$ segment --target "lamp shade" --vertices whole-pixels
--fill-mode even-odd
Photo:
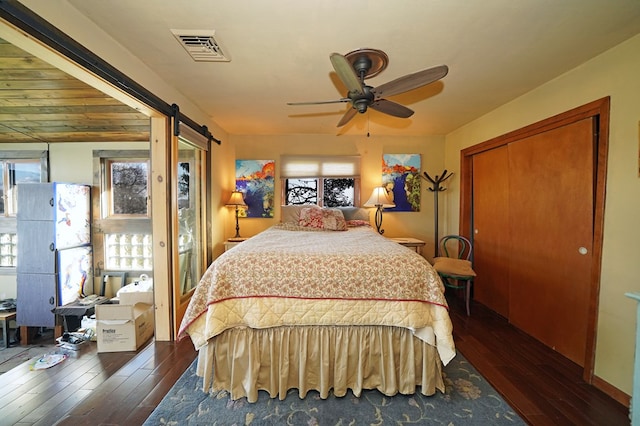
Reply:
[[[226,206],[246,206],[245,201],[244,203],[243,193],[240,191],[233,191],[230,196],[229,200],[226,204]]]
[[[373,190],[371,195],[364,205],[364,207],[376,207],[380,206],[383,208],[388,208],[395,207],[395,205],[388,197],[386,188],[382,187],[377,187],[373,189]]]

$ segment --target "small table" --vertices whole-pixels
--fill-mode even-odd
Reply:
[[[407,247],[413,248],[418,254],[422,254],[422,248],[425,244],[425,242],[421,240],[415,238],[407,237],[399,237],[397,238],[388,238],[391,240]]]
[[[109,303],[110,299],[103,297],[97,297],[99,298],[92,299],[86,303],[79,301],[73,302],[69,304],[57,307],[52,310],[54,314],[63,318],[64,331],[66,332],[75,331],[80,327],[83,316],[90,316],[94,314],[96,305],[101,304]],[[70,326],[69,322],[73,322]]]
[[[225,251],[227,251],[244,241],[248,239],[243,237],[241,238],[231,238],[224,243],[225,247]]]
[[[4,343],[4,347],[7,348],[9,347],[9,322],[16,319],[16,311],[12,312],[0,312],[0,321],[2,324],[3,335]]]

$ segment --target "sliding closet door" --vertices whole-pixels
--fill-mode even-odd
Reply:
[[[477,274],[474,284],[474,299],[507,318],[509,317],[509,235],[508,231],[509,215],[509,195],[508,150],[507,146],[502,146],[474,155],[472,168],[474,193],[479,194],[473,201],[473,239],[475,255],[474,269]]]
[[[588,118],[509,144],[509,230],[511,241],[509,269],[510,282],[509,311],[510,322],[580,365],[584,366],[587,340],[594,217],[594,126],[592,118]]]

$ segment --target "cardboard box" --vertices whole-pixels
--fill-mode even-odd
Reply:
[[[140,291],[138,292],[121,292],[118,298],[119,304],[124,305],[134,305],[138,303],[143,303],[151,305],[155,304],[154,303],[154,297],[152,291]]]
[[[154,309],[152,304],[145,303],[127,304],[119,304],[104,304],[96,306],[96,318],[97,346],[98,352],[108,352],[135,351],[150,338],[154,335]]]

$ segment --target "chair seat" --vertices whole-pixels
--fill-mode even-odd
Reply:
[[[472,267],[472,263],[469,259],[471,258],[472,246],[470,241],[464,237],[457,235],[449,235],[442,238],[439,243],[439,256],[433,259],[433,267],[441,278],[444,286],[448,288],[465,290],[465,300],[467,315],[470,315],[470,308],[471,288],[476,274]],[[455,242],[458,247],[447,247],[447,241]]]
[[[458,259],[446,257],[437,257],[433,259],[433,267],[437,272],[462,277],[475,277],[476,275],[475,271],[472,269],[470,261],[463,259]]]

